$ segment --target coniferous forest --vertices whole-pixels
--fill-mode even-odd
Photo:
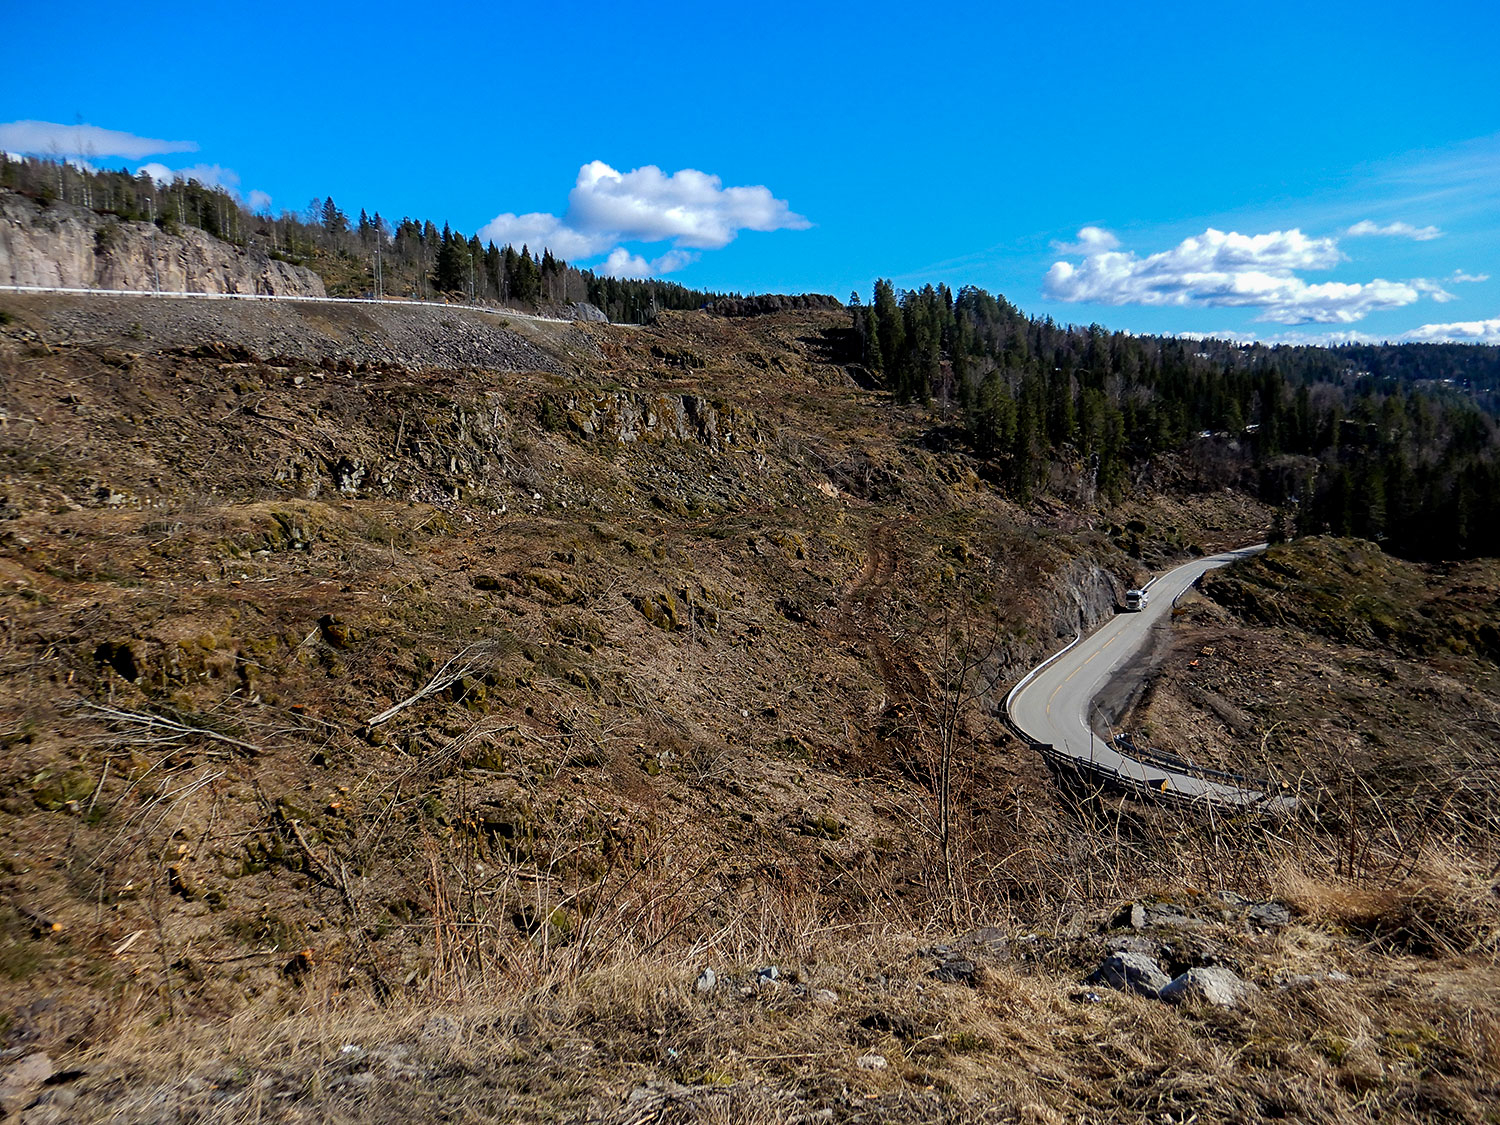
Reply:
[[[1450,344],[1354,345],[1334,348],[1245,345],[1222,341],[1141,336],[1026,317],[1005,300],[971,286],[954,294],[944,285],[902,292],[881,279],[869,303],[850,298],[856,354],[900,401],[936,402],[957,414],[968,442],[1019,499],[1035,496],[1058,461],[1080,465],[1105,497],[1115,497],[1161,453],[1180,452],[1205,484],[1245,486],[1278,507],[1281,535],[1329,533],[1373,539],[1399,555],[1428,559],[1500,554],[1500,348]]]

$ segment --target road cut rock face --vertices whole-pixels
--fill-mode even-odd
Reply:
[[[55,201],[44,204],[13,192],[0,191],[0,284],[45,287],[321,297],[326,295],[322,280],[309,269],[273,259],[258,249],[242,250],[199,229],[183,227],[174,235],[146,222],[123,222],[82,207]]]

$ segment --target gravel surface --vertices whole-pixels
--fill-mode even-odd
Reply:
[[[157,352],[213,344],[257,359],[453,370],[472,368],[521,371],[556,370],[557,362],[507,326],[508,314],[468,308],[439,309],[390,305],[344,305],[333,303],[165,299],[107,294],[80,296],[4,294],[0,307],[37,332],[48,345],[138,344],[141,352]]]

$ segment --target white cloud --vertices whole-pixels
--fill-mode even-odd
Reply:
[[[1490,279],[1488,274],[1468,274],[1456,269],[1451,276],[1440,281],[1426,278],[1414,278],[1408,283],[1420,293],[1439,303],[1446,303],[1459,298],[1444,287],[1449,284],[1481,283]]]
[[[139,160],[148,155],[198,151],[198,144],[187,141],[171,141],[141,137],[128,133],[86,124],[66,125],[44,121],[24,120],[0,124],[0,146],[24,153],[31,153],[41,156],[120,157],[130,160]]]
[[[1318,333],[1290,332],[1277,333],[1264,338],[1260,342],[1271,345],[1280,344],[1298,346],[1308,346],[1331,347],[1348,344],[1375,344],[1389,341],[1389,337],[1352,330],[1343,330]]]
[[[811,224],[763,186],[723,188],[719,177],[688,169],[669,175],[650,165],[622,174],[598,160],[584,165],[569,196],[568,223],[578,229],[595,232],[614,231],[624,240],[652,242],[672,239],[680,247],[718,250],[733,240],[741,229],[766,232],[782,229],[805,229]]]
[[[217,164],[200,164],[174,170],[159,162],[151,162],[138,166],[136,174],[147,174],[160,188],[174,183],[194,180],[207,187],[221,189],[243,202],[252,213],[268,213],[272,200],[271,195],[258,189],[253,189],[243,196],[240,190],[240,177],[237,172]]]
[[[1422,278],[1415,278],[1408,283],[1420,293],[1439,303],[1446,303],[1457,299],[1455,295],[1444,288],[1442,283]]]
[[[1428,241],[1441,237],[1443,233],[1438,227],[1432,225],[1417,227],[1402,221],[1397,221],[1381,226],[1370,220],[1363,220],[1347,228],[1345,234],[1352,237],[1369,236],[1380,236],[1403,237],[1418,241]]]
[[[676,271],[697,260],[698,254],[688,251],[670,250],[650,262],[642,256],[630,252],[624,247],[616,247],[609,254],[599,268],[600,272],[609,277],[652,277]]]
[[[1184,332],[1175,334],[1184,339],[1219,339],[1242,343],[1258,343],[1266,345],[1297,345],[1331,347],[1346,344],[1410,343],[1458,343],[1500,345],[1500,317],[1488,320],[1426,325],[1398,334],[1374,334],[1353,330],[1344,330],[1315,333],[1292,331],[1265,335],[1253,332],[1228,331],[1212,332]]]
[[[647,276],[650,272],[650,265],[642,256],[632,254],[623,247],[616,247],[607,257],[600,267],[600,272],[609,277]]]
[[[1116,249],[1120,245],[1119,240],[1114,234],[1097,226],[1087,225],[1079,229],[1075,242],[1053,241],[1051,244],[1054,250],[1060,253],[1072,255],[1084,255]]]
[[[1328,347],[1349,344],[1372,344],[1386,342],[1389,338],[1355,330],[1345,330],[1320,333],[1279,333],[1268,338],[1267,343],[1295,344]]]
[[[745,230],[766,232],[787,229],[807,229],[811,224],[763,186],[723,187],[720,177],[686,168],[670,175],[651,165],[623,173],[598,160],[581,166],[563,216],[548,213],[500,214],[478,232],[481,240],[545,248],[566,259],[586,259],[613,248],[603,268],[628,262],[632,271],[643,265],[660,274],[681,268],[697,257],[687,251],[723,248]],[[676,248],[651,261],[623,250],[622,242],[669,242]]]
[[[1407,306],[1426,295],[1442,301],[1452,297],[1441,286],[1428,280],[1308,283],[1296,271],[1331,268],[1343,259],[1335,239],[1310,237],[1295,229],[1251,235],[1209,229],[1199,236],[1187,238],[1171,249],[1142,258],[1132,252],[1109,249],[1088,253],[1079,264],[1058,260],[1047,272],[1044,289],[1049,297],[1066,301],[1157,306],[1237,307],[1261,309],[1260,319],[1282,323],[1352,323],[1375,311]]]
[[[175,170],[171,173],[175,179],[185,181],[194,180],[207,187],[217,187],[237,195],[240,179],[238,174],[217,164],[200,164]]]
[[[1414,342],[1450,342],[1500,345],[1500,317],[1488,320],[1439,324],[1427,324],[1403,334],[1402,340]]]
[[[1375,335],[1353,329],[1322,332],[1289,331],[1267,334],[1250,331],[1228,330],[1205,332],[1175,332],[1178,338],[1196,340],[1219,340],[1242,344],[1247,344],[1331,347],[1346,344],[1370,344],[1388,341],[1391,337]]]
[[[571,228],[555,215],[544,213],[531,213],[520,215],[506,213],[499,215],[479,230],[478,235],[482,242],[494,242],[498,245],[510,244],[519,247],[524,246],[537,251],[547,247],[564,259],[588,258],[600,254],[617,240],[612,234],[588,234]]]
[[[654,274],[664,274],[677,271],[698,260],[700,256],[697,252],[673,249],[668,251],[652,261],[651,265]]]

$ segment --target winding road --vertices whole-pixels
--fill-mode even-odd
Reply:
[[[1171,611],[1173,600],[1192,586],[1206,571],[1264,551],[1264,543],[1189,562],[1161,575],[1149,585],[1150,601],[1143,611],[1118,614],[1093,633],[1074,642],[1034,670],[1014,688],[1004,703],[1011,722],[1047,754],[1073,761],[1083,771],[1096,778],[1116,781],[1131,790],[1224,807],[1244,807],[1268,802],[1265,792],[1218,779],[1185,764],[1175,767],[1156,759],[1139,760],[1122,753],[1088,725],[1092,703],[1113,673],[1145,644],[1150,628]]]

